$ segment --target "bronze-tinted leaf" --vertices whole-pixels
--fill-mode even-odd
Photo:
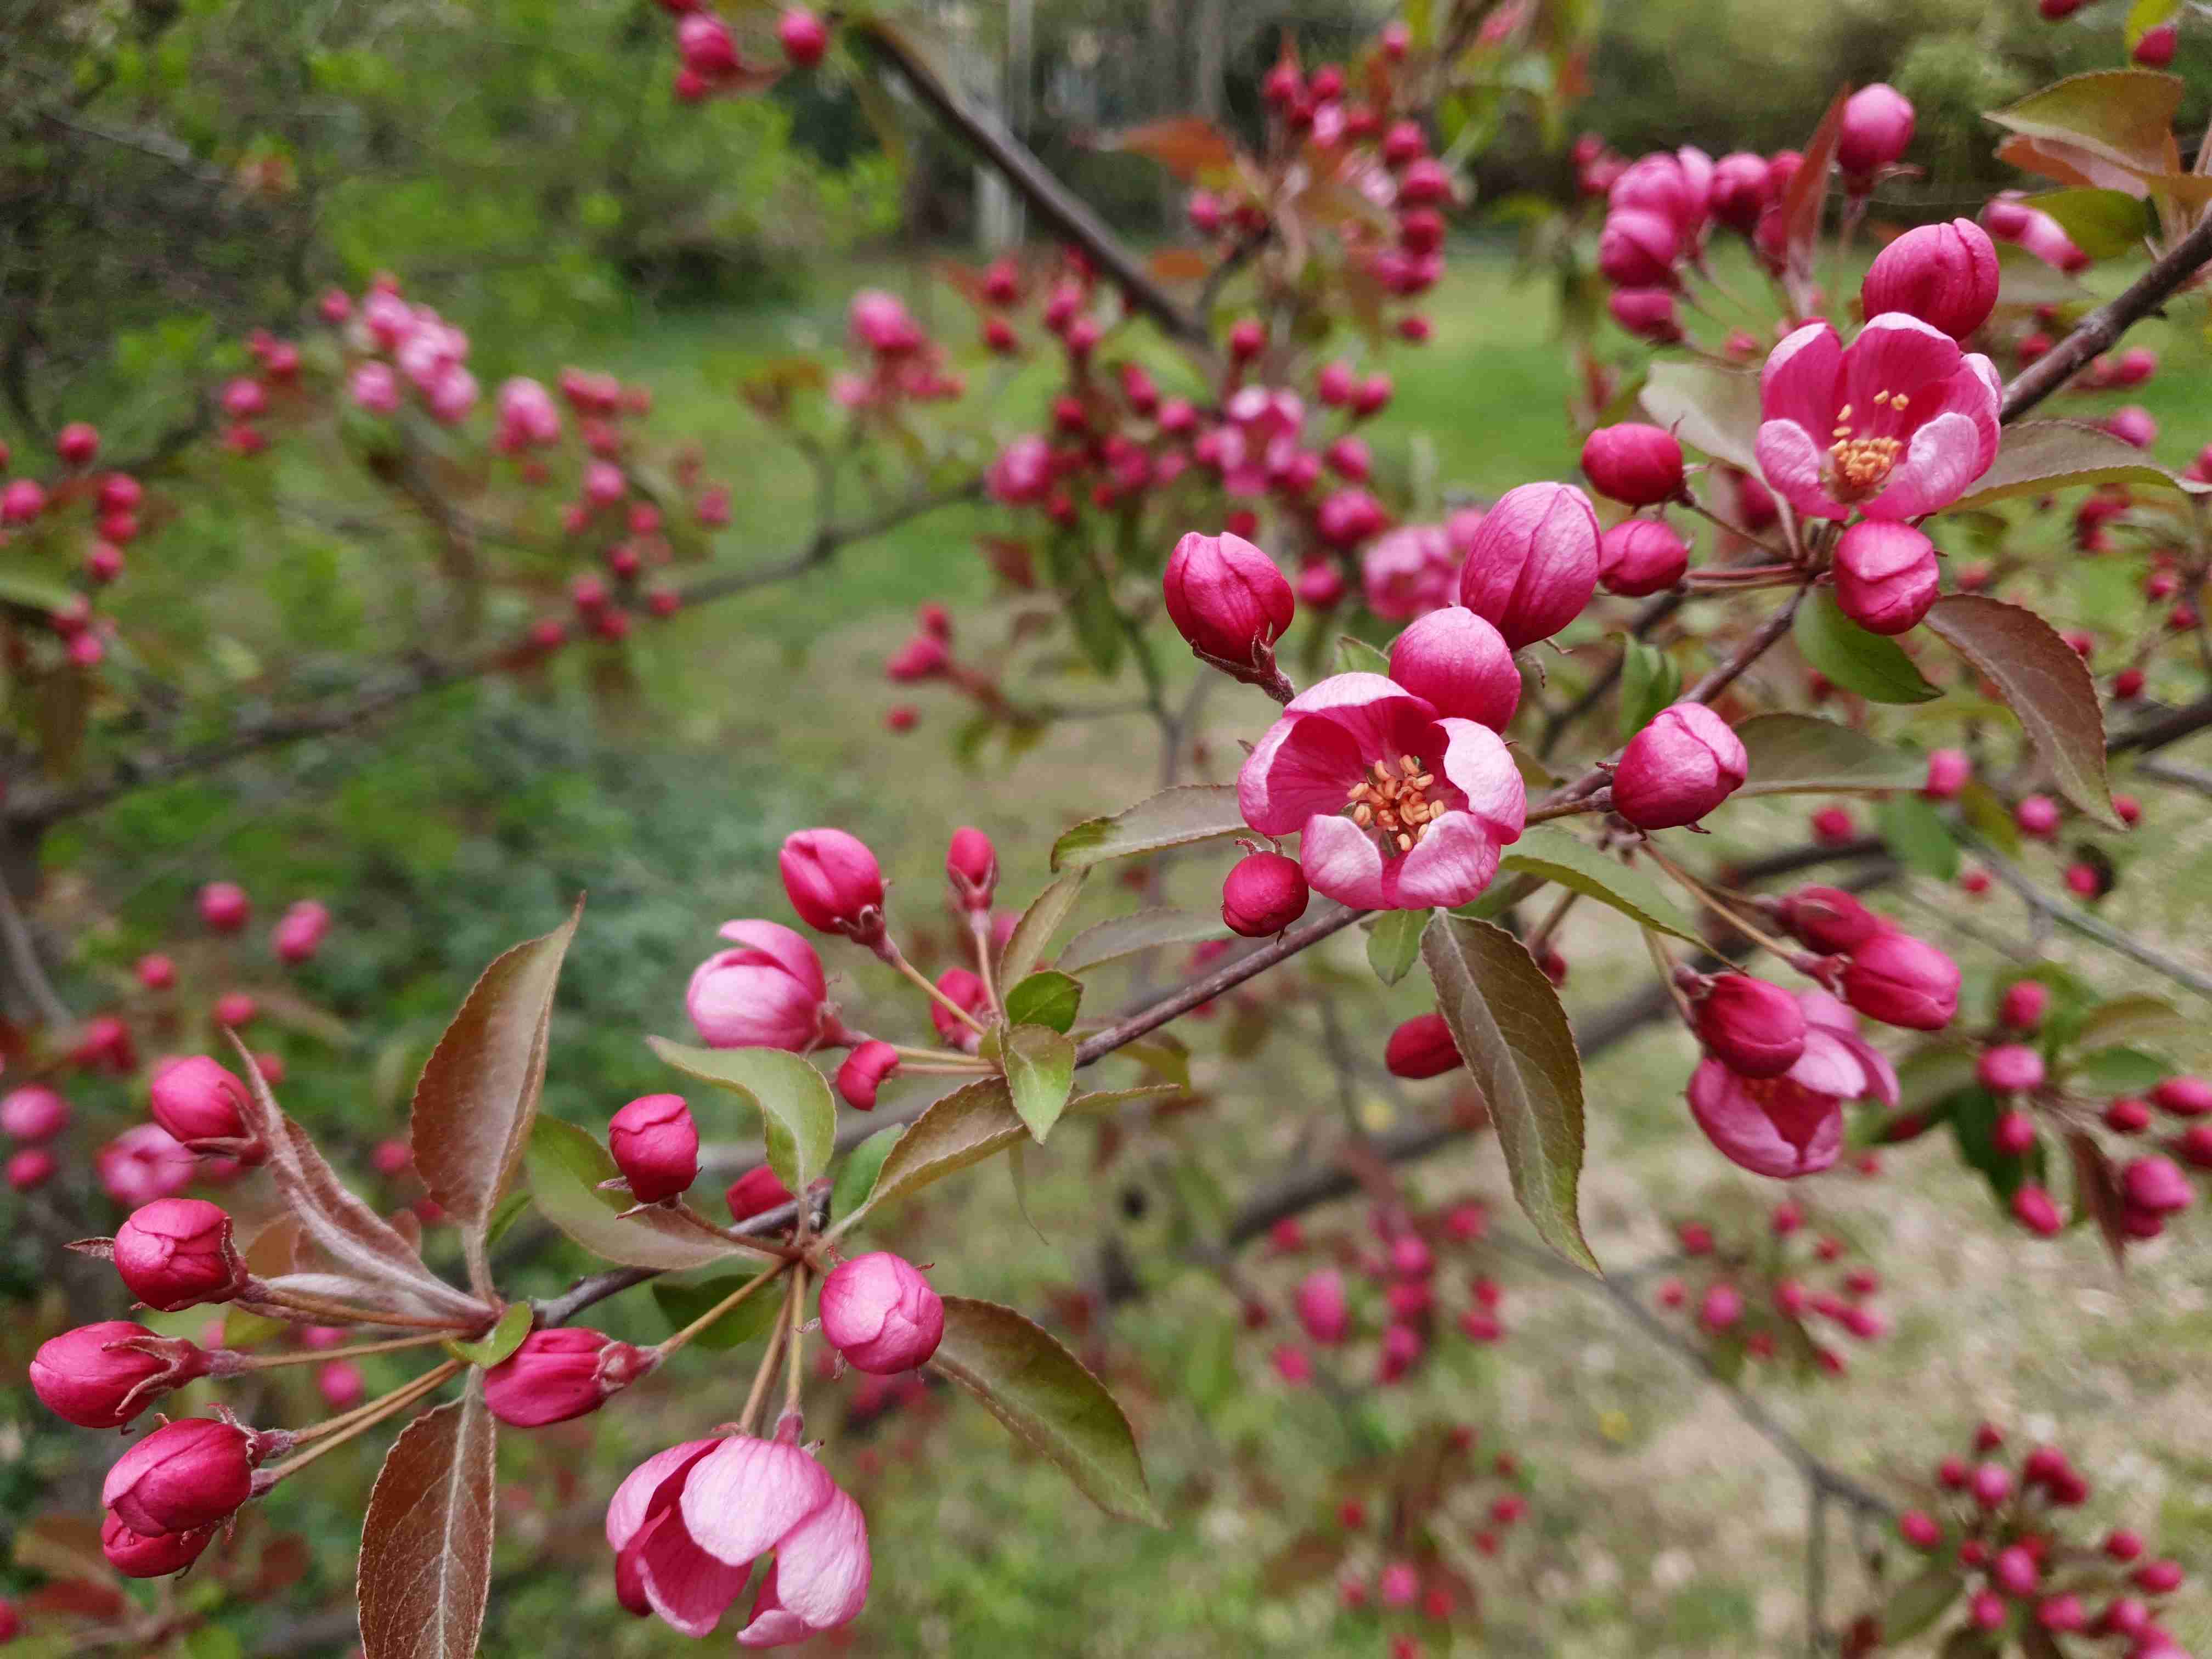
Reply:
[[[1208,120],[1188,115],[1155,121],[1098,137],[1095,148],[1132,152],[1153,159],[1185,183],[1195,180],[1204,174],[1231,167],[1237,155],[1231,140]]]
[[[495,1534],[494,1488],[495,1427],[472,1381],[467,1395],[417,1418],[398,1438],[386,1459],[371,1493],[364,1522],[357,1580],[362,1641],[365,1659],[470,1659],[475,1652],[487,1604]]]

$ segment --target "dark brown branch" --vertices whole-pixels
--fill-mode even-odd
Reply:
[[[848,21],[846,33],[894,67],[915,95],[945,125],[959,133],[1062,239],[1081,248],[1095,266],[1118,285],[1132,302],[1174,337],[1201,346],[1209,339],[1205,322],[1176,302],[1152,276],[1140,260],[1087,205],[1074,196],[993,114],[969,103],[934,67],[897,26],[881,20],[856,18]]]
[[[2007,423],[2017,419],[2055,392],[2093,359],[2108,349],[2128,327],[2154,312],[2212,258],[2212,215],[2209,216],[2119,295],[2089,314],[2046,354],[2013,379],[2005,388],[2000,418]]]

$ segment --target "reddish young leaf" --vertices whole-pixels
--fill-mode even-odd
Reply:
[[[417,1417],[393,1443],[372,1490],[364,1524],[357,1577],[362,1643],[366,1659],[470,1659],[476,1649],[488,1601],[495,1529],[494,1460],[496,1431],[473,1382],[465,1396]]]
[[[484,970],[426,1064],[414,1093],[410,1133],[414,1163],[434,1199],[461,1227],[473,1283],[479,1295],[489,1295],[491,1285],[484,1259],[484,1233],[491,1214],[514,1176],[530,1134],[544,1081],[549,1030],[559,971],[581,915],[582,899],[561,928],[507,951]]]
[[[1159,120],[1098,137],[1096,149],[1133,152],[1154,160],[1187,183],[1232,165],[1237,153],[1229,138],[1203,118],[1187,116]]]
[[[1814,259],[1831,174],[1846,106],[1853,88],[1846,82],[1838,91],[1803,152],[1803,162],[1791,181],[1780,206],[1786,233],[1787,265],[1785,278],[1795,309],[1801,318],[1813,314]]]

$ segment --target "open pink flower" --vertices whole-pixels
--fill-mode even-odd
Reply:
[[[607,1512],[605,1534],[617,1553],[617,1591],[623,1606],[641,1616],[652,1612],[688,1637],[705,1637],[745,1589],[757,1559],[773,1550],[776,1558],[762,1581],[750,1622],[738,1634],[741,1646],[765,1648],[798,1642],[850,1621],[863,1607],[871,1577],[871,1561],[862,1513],[811,1456],[790,1442],[735,1435],[684,1443],[646,1460],[618,1487]]]
[[[1857,512],[1870,519],[1902,520],[1931,513],[1950,504],[1988,470],[1998,449],[2001,381],[1986,356],[1963,353],[1951,337],[1917,318],[1892,312],[1872,319],[1848,349],[1828,323],[1808,324],[1784,339],[1768,357],[1761,380],[1763,419],[1756,441],[1757,459],[1767,482],[1803,514],[1843,520]]]
[[[1463,904],[1481,893],[1495,875],[1503,846],[1518,839],[1525,821],[1527,799],[1522,779],[1502,739],[1492,730],[1465,719],[1440,717],[1433,707],[1382,675],[1355,672],[1325,679],[1294,699],[1246,761],[1239,777],[1239,804],[1249,824],[1263,836],[1301,835],[1301,861],[1311,886],[1345,903],[1367,908],[1414,908]]]
[[[1807,1022],[1804,1048],[1798,1060],[1779,1078],[1745,1078],[1716,1058],[1704,1060],[1692,1076],[1686,1096],[1693,1117],[1715,1146],[1733,1162],[1761,1175],[1785,1180],[1819,1172],[1836,1162],[1843,1143],[1842,1105],[1845,1101],[1871,1097],[1893,1106],[1899,1098],[1897,1075],[1886,1057],[1859,1036],[1856,1018],[1845,1006],[1824,992],[1808,991],[1797,997]]]

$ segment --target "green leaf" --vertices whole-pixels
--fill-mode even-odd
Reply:
[[[1754,716],[1734,728],[1747,755],[1747,783],[1736,793],[1742,797],[1787,793],[1917,789],[1926,780],[1925,760],[1878,743],[1852,728],[1813,716],[1778,712]]]
[[[1955,1601],[1963,1589],[1963,1579],[1954,1567],[1943,1564],[1931,1565],[1900,1586],[1890,1597],[1881,1613],[1881,1639],[1886,1644],[1905,1640],[1932,1626]]]
[[[2074,1036],[2082,1048],[2092,1048],[2142,1041],[2179,1041],[2190,1036],[2193,1026],[2178,1010],[2160,998],[2140,994],[2123,996],[2100,1004],[2086,1014]]]
[[[2045,87],[2006,108],[1986,113],[1990,121],[2031,138],[2056,142],[2131,173],[2162,173],[2172,170],[2172,129],[2184,88],[2178,76],[2132,68],[2076,75]]]
[[[1000,958],[999,984],[1015,986],[1026,979],[1042,959],[1045,950],[1073,908],[1089,872],[1080,866],[1048,886],[1024,913],[1009,938]]]
[[[780,1181],[792,1194],[803,1196],[813,1182],[826,1171],[836,1146],[836,1104],[829,1085],[819,1073],[798,1054],[765,1048],[711,1049],[678,1044],[659,1036],[648,1036],[647,1044],[660,1059],[685,1075],[750,1100],[762,1114],[767,1160]]]
[[[530,1195],[526,1190],[515,1190],[508,1193],[501,1200],[491,1217],[485,1231],[486,1249],[495,1246],[516,1221],[531,1208]]]
[[[1012,1105],[1036,1139],[1042,1144],[1066,1105],[1073,1091],[1076,1054],[1075,1044],[1061,1032],[1040,1025],[1014,1025],[1005,1039],[1005,1073]]]
[[[1250,833],[1239,807],[1236,787],[1229,785],[1203,785],[1171,787],[1115,815],[1079,822],[1060,836],[1053,847],[1049,863],[1053,870],[1086,868],[1098,863],[1224,836]]]
[[[1083,1494],[1110,1515],[1156,1526],[1164,1524],[1147,1487],[1134,1436],[1126,1416],[1106,1388],[1052,1336],[1014,1310],[964,1297],[945,1297],[944,1337],[931,1363],[972,1393],[1016,1437],[1060,1468]]]
[[[852,1151],[840,1169],[832,1186],[830,1216],[833,1223],[866,1207],[892,1147],[904,1133],[905,1126],[894,1124],[875,1132]]]
[[[2092,302],[2095,296],[2078,279],[2062,271],[2019,246],[2008,242],[1996,245],[2000,279],[1998,310],[2033,310],[2045,306],[2063,307]]]
[[[599,1184],[619,1176],[612,1158],[594,1137],[576,1126],[542,1116],[534,1127],[525,1158],[526,1173],[538,1208],[559,1231],[593,1254],[623,1265],[675,1272],[703,1266],[735,1254],[735,1247],[716,1239],[665,1209],[653,1206],[629,1217],[619,1213],[630,1205],[628,1193],[599,1191]]]
[[[765,1268],[692,1281],[655,1280],[650,1288],[654,1301],[672,1331],[683,1329],[764,1272]],[[692,1339],[693,1345],[710,1352],[726,1352],[766,1333],[784,1310],[778,1297],[773,1291],[756,1292]]]
[[[509,1358],[529,1335],[534,1322],[534,1310],[527,1302],[510,1303],[491,1329],[483,1338],[472,1340],[450,1340],[441,1345],[447,1353],[471,1364],[488,1369]]]
[[[1978,594],[1952,594],[1938,599],[1928,613],[1925,624],[1992,682],[2014,714],[2061,793],[2083,812],[2113,830],[2124,827],[2111,804],[2106,776],[2106,733],[2094,681],[2086,663],[2039,615],[2021,606]]]
[[[75,596],[67,586],[26,573],[0,571],[0,605],[12,605],[45,615],[64,610]]]
[[[1169,908],[1150,908],[1102,922],[1078,933],[1055,960],[1062,973],[1075,974],[1151,949],[1193,945],[1218,939],[1228,932],[1218,915]]]
[[[1387,653],[1367,641],[1349,635],[1339,635],[1336,651],[1339,672],[1371,672],[1389,677],[1389,659]]]
[[[2100,260],[2124,258],[2141,250],[2154,225],[2144,200],[2118,190],[2077,188],[2046,192],[2027,198],[2025,204],[2051,216],[2090,258]]]
[[[1756,475],[1759,470],[1754,447],[1761,416],[1759,374],[1698,362],[1668,361],[1653,363],[1641,397],[1643,408],[1654,423],[1674,429],[1681,441],[1714,458]]]
[[[1963,1089],[1973,1086],[1977,1077],[1978,1052],[1972,1047],[1947,1042],[1917,1049],[1898,1064],[1900,1111],[1923,1112]]]
[[[1006,1018],[1011,1024],[1042,1025],[1063,1033],[1072,1026],[1079,1010],[1084,990],[1080,982],[1066,973],[1048,969],[1028,975],[1006,994]]]
[[[1884,801],[1878,809],[1877,822],[1880,832],[1891,854],[1910,870],[1939,881],[1949,881],[1956,876],[1960,863],[1959,849],[1941,813],[1928,801],[1918,794],[1899,793]]]
[[[1437,993],[1438,1006],[1491,1113],[1516,1199],[1542,1238],[1568,1260],[1594,1273],[1600,1271],[1580,1229],[1576,1207],[1583,1146],[1582,1070],[1571,1028],[1553,986],[1518,940],[1492,924],[1438,915],[1431,922],[1423,940],[1423,955]]]
[[[2124,21],[2124,40],[2130,52],[2150,30],[2174,21],[2181,13],[2183,0],[2137,0],[2130,9]]]
[[[2008,857],[2019,857],[2022,844],[2021,832],[2009,808],[1993,789],[1978,779],[1970,779],[1959,793],[1958,803],[1962,819],[1975,833],[1989,842]]]
[[[2172,1064],[2159,1056],[2130,1045],[2112,1045],[2085,1053],[2064,1069],[2065,1078],[2096,1091],[2131,1094],[2148,1090],[2173,1072]]]
[[[1946,511],[1968,511],[2014,497],[2042,495],[2062,489],[2117,483],[2205,494],[2212,486],[2184,478],[2158,465],[2147,453],[2101,428],[2085,422],[2058,419],[2021,422],[2005,429],[1998,455],[1970,492]]]
[[[1641,925],[1701,945],[1705,943],[1688,918],[1650,877],[1613,859],[1564,830],[1542,826],[1529,830],[1501,857],[1501,870],[1553,881],[1615,909]]]
[[[1419,955],[1421,934],[1431,913],[1426,909],[1387,910],[1378,914],[1368,932],[1367,957],[1371,969],[1385,985],[1395,985],[1406,975]]]
[[[1807,662],[1840,688],[1884,703],[1915,703],[1936,698],[1942,692],[1925,680],[1905,652],[1893,639],[1866,631],[1844,615],[1831,589],[1816,587],[1801,605],[1793,624],[1796,641]]]
[[[1619,734],[1624,741],[1638,732],[1655,715],[1674,701],[1680,687],[1680,671],[1671,657],[1658,648],[1625,635],[1619,701]]]
[[[871,1209],[888,1199],[909,1194],[984,1160],[1024,1138],[1029,1131],[1013,1107],[1006,1079],[994,1076],[964,1086],[933,1103],[891,1146],[865,1209]]]

